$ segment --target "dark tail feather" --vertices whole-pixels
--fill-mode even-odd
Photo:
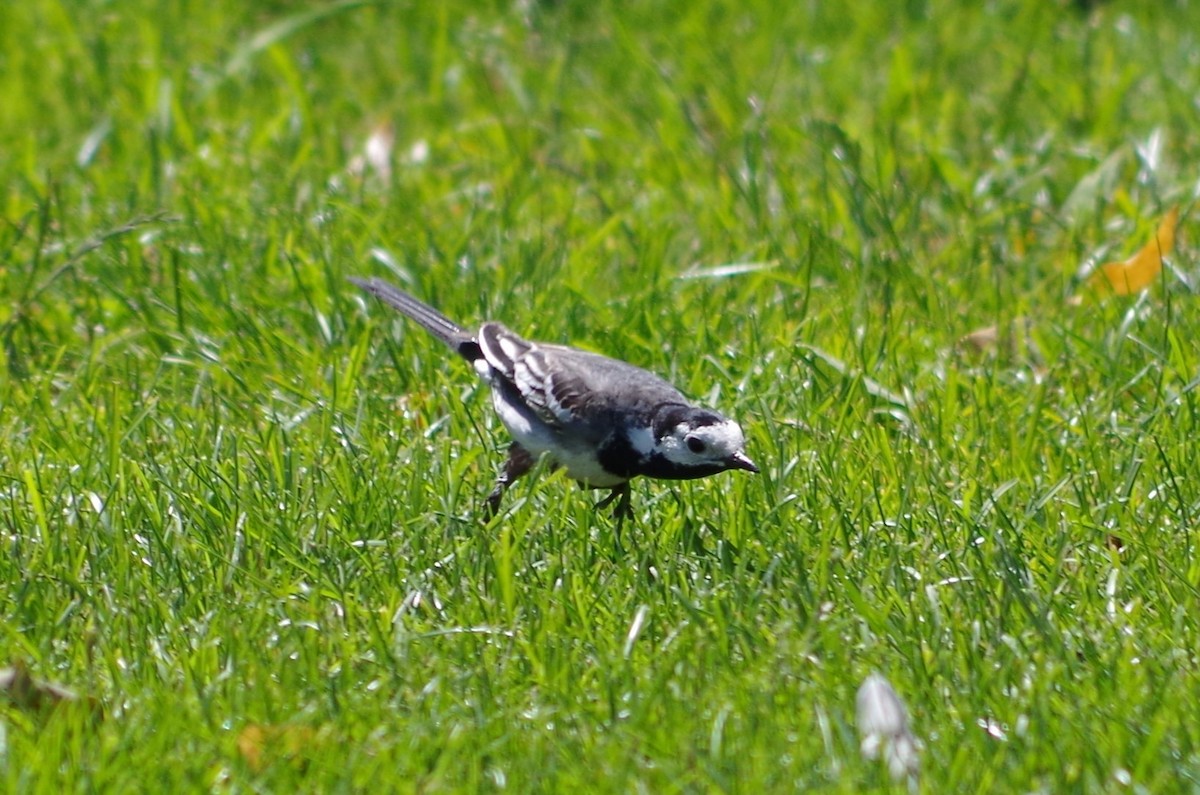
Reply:
[[[364,279],[351,277],[349,281],[375,296],[400,312],[414,320],[461,355],[470,360],[478,358],[480,354],[479,347],[472,334],[430,306],[385,281],[376,278]]]

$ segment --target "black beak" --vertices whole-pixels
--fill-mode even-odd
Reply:
[[[754,473],[759,473],[759,469],[752,460],[747,457],[744,453],[739,451],[728,458],[726,463],[730,469],[739,469],[748,471]]]

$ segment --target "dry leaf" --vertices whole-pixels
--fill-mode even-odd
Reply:
[[[1164,218],[1157,229],[1155,237],[1128,259],[1122,262],[1110,262],[1099,267],[1091,278],[1091,283],[1095,286],[1105,287],[1117,295],[1128,295],[1139,292],[1149,286],[1162,270],[1162,258],[1171,253],[1174,243],[1175,231],[1178,219],[1178,207],[1173,207]]]
[[[999,330],[997,326],[993,325],[976,330],[961,337],[959,341],[960,347],[968,348],[978,353],[983,353],[996,348],[999,341]]]
[[[266,743],[266,729],[261,726],[252,724],[245,727],[239,734],[236,740],[238,752],[250,768],[256,772],[263,770],[262,760],[263,750]]]
[[[94,698],[82,697],[74,691],[59,684],[37,679],[31,675],[25,662],[19,659],[14,662],[12,667],[0,669],[0,691],[16,708],[26,712],[44,714],[52,711],[64,704],[79,704],[99,717],[101,712],[99,704]]]
[[[996,353],[1014,357],[1024,357],[1031,366],[1040,371],[1045,368],[1045,359],[1033,334],[1033,320],[1028,316],[1022,315],[1016,317],[1006,326],[994,325],[978,329],[961,337],[958,342],[958,349],[969,353],[982,355]]]
[[[302,765],[307,757],[306,752],[319,743],[318,733],[314,728],[306,726],[269,726],[249,724],[239,734],[236,741],[238,752],[252,771],[260,772],[276,761],[299,761]]]
[[[965,335],[959,339],[959,346],[984,354],[999,347],[1009,354],[1016,354],[1030,347],[1037,347],[1031,336],[1033,324],[1031,317],[1021,315],[1016,317],[1005,327],[994,325],[978,329]]]

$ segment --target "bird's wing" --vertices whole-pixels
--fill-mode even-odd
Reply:
[[[516,388],[523,400],[542,421],[554,427],[561,427],[568,423],[589,425],[603,422],[613,410],[628,413],[649,412],[662,403],[685,403],[685,398],[669,383],[641,368],[615,359],[563,346],[533,343],[523,339],[498,323],[488,323],[480,330],[479,343],[484,357],[495,372]]]

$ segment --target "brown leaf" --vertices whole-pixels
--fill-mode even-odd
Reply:
[[[262,771],[263,767],[262,760],[263,750],[266,743],[266,729],[258,725],[252,724],[246,726],[239,734],[236,740],[238,752],[250,768],[256,772]]]
[[[968,348],[980,353],[986,352],[995,348],[999,341],[999,333],[998,326],[994,325],[981,328],[967,334],[960,338],[959,342],[960,346]]]
[[[317,730],[309,726],[269,725],[249,724],[239,734],[236,741],[238,752],[251,770],[258,773],[278,761],[296,762],[302,765],[306,762],[308,752],[315,744],[319,746],[320,740]]]
[[[7,697],[11,704],[18,709],[28,713],[46,714],[65,704],[80,704],[99,717],[100,713],[100,705],[94,698],[81,696],[71,689],[59,684],[38,679],[31,675],[24,660],[17,659],[11,667],[0,669],[0,693]]]
[[[1162,259],[1173,251],[1175,232],[1178,219],[1178,207],[1173,207],[1162,220],[1153,239],[1132,256],[1123,262],[1110,262],[1099,267],[1089,279],[1093,286],[1108,290],[1117,295],[1130,295],[1148,287],[1162,270]]]
[[[1024,357],[1030,365],[1038,369],[1044,368],[1045,360],[1038,344],[1033,335],[1033,320],[1028,316],[1022,315],[1014,318],[1009,324],[1002,326],[994,325],[978,329],[961,337],[958,342],[959,349],[976,354],[989,354],[996,353],[1014,357]]]

